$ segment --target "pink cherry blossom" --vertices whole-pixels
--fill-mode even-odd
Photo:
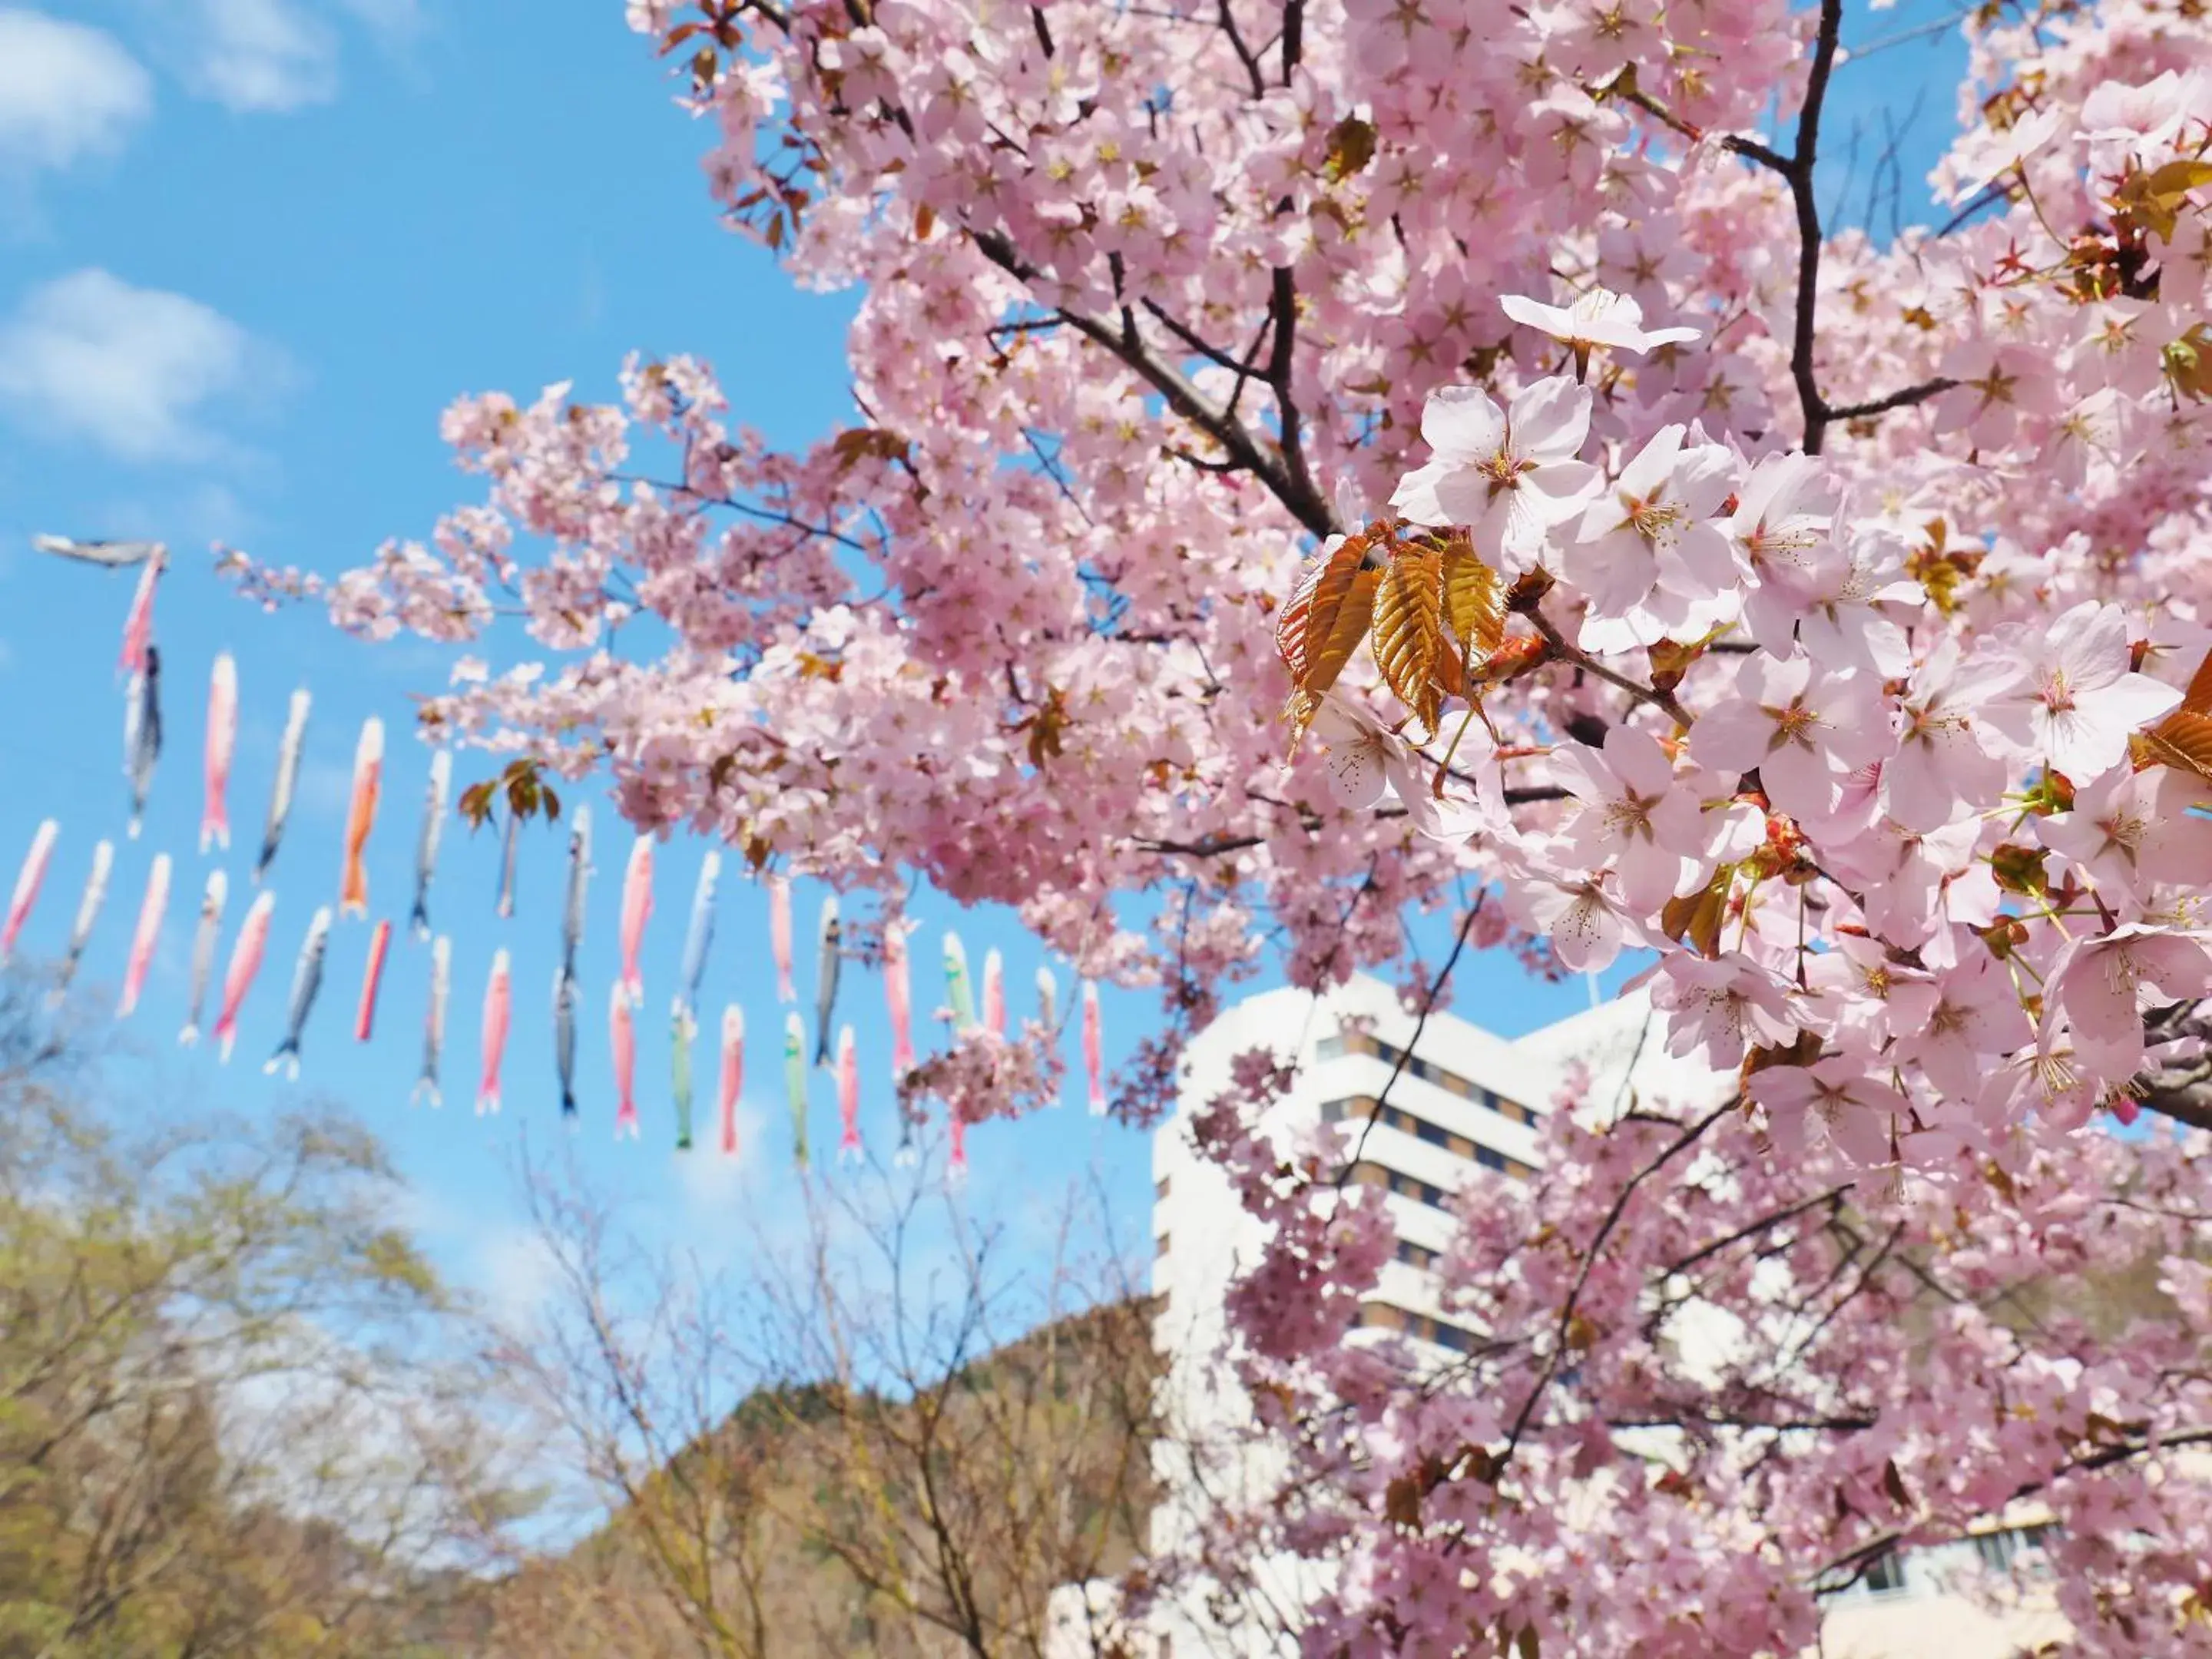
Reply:
[[[2075,940],[2066,945],[2050,976],[2045,1028],[2062,1016],[2071,1031],[2076,1053],[2105,1076],[2124,1080],[2140,1069],[2145,1048],[2141,1012],[2151,1006],[2201,997],[2212,991],[2212,953],[2200,934],[2130,923],[2102,936]]]
[[[1700,764],[1717,770],[1743,773],[1757,769],[1770,799],[1783,811],[1808,822],[1823,819],[1839,805],[1844,779],[1850,770],[1886,757],[1892,741],[1883,725],[1875,684],[1865,675],[1820,672],[1808,656],[1782,661],[1754,654],[1738,671],[1734,697],[1717,704],[1699,719],[1691,732],[1691,752]]]
[[[2023,750],[2043,758],[2077,784],[2122,763],[2130,734],[2172,708],[2182,700],[2180,691],[2130,671],[2127,622],[2117,606],[2085,601],[2053,619],[2045,628],[2015,635],[2006,654],[2020,664],[2020,678],[2011,690],[1990,701],[1986,715],[1989,724]]]
[[[1621,724],[1608,730],[1601,750],[1578,744],[1562,744],[1550,757],[1553,775],[1585,809],[1567,821],[1564,848],[1582,866],[1613,865],[1622,900],[1633,910],[1656,911],[1698,873],[1698,858],[1705,836],[1700,805],[1693,791],[1675,776],[1672,763],[1650,734]]]
[[[1583,355],[1599,346],[1640,356],[1662,345],[1698,340],[1700,331],[1693,327],[1678,326],[1646,331],[1643,326],[1643,309],[1637,301],[1596,286],[1577,295],[1565,307],[1549,306],[1521,295],[1502,295],[1499,304],[1512,320],[1546,333]]]
[[[2185,1275],[2117,1336],[2066,1297],[2195,1255],[2211,1200],[2202,715],[2160,732],[2212,641],[2212,193],[2203,184],[2212,19],[2136,0],[1966,17],[1959,130],[1936,174],[1960,222],[1876,234],[1824,222],[1846,88],[1894,59],[1818,61],[1823,40],[1863,41],[1838,0],[1543,5],[1237,0],[1210,6],[636,3],[702,148],[713,208],[806,285],[852,295],[842,428],[772,442],[757,379],[672,353],[544,390],[462,395],[444,423],[468,496],[337,573],[221,561],[251,599],[313,599],[347,629],[472,658],[421,705],[427,732],[484,772],[521,760],[599,789],[642,830],[683,826],[890,913],[922,882],[956,904],[999,902],[1081,973],[1159,995],[1116,1092],[1132,1121],[1187,1112],[1192,1146],[1258,1224],[1209,1372],[1248,1402],[1256,1491],[1140,1564],[1145,1586],[1194,1606],[1282,1607],[1285,1652],[1516,1651],[1711,1659],[1815,1650],[1828,1598],[1890,1547],[1956,1541],[2021,1501],[2049,1507],[2049,1589],[2082,1652],[2178,1659],[2200,1650],[2212,1501],[2203,1467],[2207,1299]],[[1455,1208],[1344,1182],[1339,1138],[1283,1130],[1290,1054],[1229,1055],[1218,1098],[1190,1102],[1186,1060],[1231,987],[1269,969],[1314,998],[1375,971],[1425,1009],[1451,938],[1555,975],[1647,952],[1652,1009],[1601,1007],[1590,1069],[1528,1060],[1540,1172],[1482,1171]],[[1464,525],[1507,589],[1502,649],[1487,661],[1400,610],[1396,678],[1425,659],[1451,730],[1416,750],[1391,726],[1370,645],[1276,637],[1301,569],[1358,533],[1368,570],[1428,552],[1401,520]],[[1029,1035],[925,1061],[929,1088],[974,1122],[1043,1106],[1057,1060]],[[1288,768],[1279,710],[1324,653],[1338,669],[1314,739]],[[1451,1367],[1362,1314],[1418,1284]],[[1458,623],[1488,627],[1487,586],[1456,561]],[[1822,133],[1817,169],[1789,166],[1802,116]],[[1604,1055],[1666,1056],[1623,1084]]]
[[[1417,523],[1469,526],[1478,547],[1516,576],[1543,561],[1550,532],[1578,514],[1599,480],[1595,467],[1576,459],[1586,439],[1591,400],[1589,390],[1563,376],[1538,380],[1516,395],[1506,410],[1478,388],[1443,387],[1431,394],[1424,409],[1421,431],[1433,454],[1429,464],[1403,478],[1391,504]]]

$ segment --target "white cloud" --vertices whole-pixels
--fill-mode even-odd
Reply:
[[[193,92],[241,112],[289,112],[334,97],[337,88],[337,37],[329,24],[292,0],[200,0],[185,9],[183,75]]]
[[[199,459],[224,447],[202,423],[207,404],[250,386],[270,355],[238,325],[204,304],[177,294],[133,286],[98,268],[65,275],[32,291],[0,328],[0,401],[27,429],[88,438],[122,459],[137,461]]]
[[[21,9],[0,7],[0,170],[23,174],[69,167],[80,161],[118,152],[132,128],[147,118],[153,105],[150,76],[112,35],[96,28]]]
[[[478,1243],[475,1276],[494,1316],[518,1328],[528,1328],[543,1314],[562,1280],[559,1258],[541,1234],[529,1226],[514,1226],[491,1231]]]
[[[167,58],[191,92],[241,113],[289,113],[334,99],[338,92],[341,35],[332,19],[342,11],[391,49],[402,47],[419,33],[422,21],[418,0],[161,0],[158,14],[167,21]]]

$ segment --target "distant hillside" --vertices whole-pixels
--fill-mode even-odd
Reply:
[[[532,1563],[500,1589],[483,1653],[496,1659],[714,1654],[785,1659],[854,1656],[927,1659],[941,1655],[1035,1655],[1043,1632],[1046,1599],[1057,1583],[1126,1571],[1140,1545],[1151,1500],[1149,1403],[1159,1363],[1150,1341],[1150,1304],[1133,1299],[1047,1326],[963,1369],[936,1389],[905,1401],[812,1387],[760,1392],[744,1401],[710,1442],[690,1446],[645,1498],[561,1557]]]

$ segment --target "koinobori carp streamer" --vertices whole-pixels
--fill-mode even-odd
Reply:
[[[380,795],[386,734],[381,720],[373,715],[364,721],[356,747],[343,842],[343,860],[338,913],[340,916],[366,917],[368,906],[368,886],[365,860],[366,845],[372,832]]]
[[[817,937],[817,990],[816,1012],[817,1039],[814,1063],[827,1066],[831,1057],[830,1024],[841,976],[842,961],[842,931],[837,899],[833,895],[823,901]]]
[[[410,1094],[410,1101],[427,1097],[434,1107],[442,1104],[440,1079],[450,985],[451,941],[441,934],[432,942],[430,978],[423,1030],[422,1056],[416,1082]]]
[[[366,1042],[371,1040],[378,997],[392,930],[390,920],[380,920],[375,926],[368,948],[356,1016],[355,1034],[356,1042]]]
[[[503,945],[495,952],[487,981],[480,1028],[481,1073],[475,1105],[478,1115],[501,1110],[501,1071],[511,1013],[511,971],[509,952]]]
[[[615,1134],[636,1139],[640,1134],[640,1122],[635,1102],[635,1042],[633,995],[627,986],[619,982],[610,987],[610,1049],[616,1085],[617,1109]]]
[[[10,958],[39,895],[59,834],[58,821],[49,817],[39,824],[18,873],[3,925],[0,925],[0,966],[3,966]]]
[[[69,944],[49,1000],[58,1004],[73,981],[103,904],[112,866],[113,843],[104,838],[95,845],[85,886],[82,893]]]
[[[211,870],[206,882],[196,928],[190,963],[187,1017],[178,1039],[183,1046],[197,1045],[200,1034],[199,1024],[212,974],[222,915],[227,902],[228,878],[222,869]]]
[[[332,917],[330,907],[319,907],[312,917],[295,967],[285,1034],[263,1069],[273,1074],[282,1067],[288,1078],[297,1079],[301,1066],[301,1048],[306,1025],[321,985]]]
[[[246,998],[259,970],[264,955],[275,902],[275,894],[265,890],[257,895],[241,923],[226,971],[222,1004],[214,1029],[222,1061],[227,1063],[234,1046],[238,1019]]]
[[[204,856],[215,846],[228,850],[231,843],[227,793],[235,750],[238,712],[238,693],[235,664],[229,652],[216,656],[210,672],[204,754],[204,802],[198,839],[199,851]]]
[[[738,1152],[738,1110],[743,1086],[744,1024],[741,1007],[733,1003],[726,1006],[721,1019],[720,1067],[720,1152],[733,1158]]]
[[[258,884],[264,878],[278,850],[293,803],[312,703],[311,695],[304,687],[291,693],[286,723],[280,739],[270,804],[265,819],[264,836],[253,872],[253,880]]]
[[[125,973],[117,1010],[118,1019],[129,1017],[137,1005],[158,939],[167,902],[171,882],[172,861],[169,854],[158,854],[151,862],[147,884],[126,963]]]
[[[441,748],[432,754],[422,821],[418,837],[415,870],[416,885],[410,916],[410,925],[417,940],[429,938],[431,930],[428,908],[428,894],[436,865],[448,801],[452,763],[451,750]]]
[[[778,1001],[788,1004],[797,1000],[793,978],[793,922],[789,881],[781,877],[771,877],[768,883],[771,951],[776,974]]]

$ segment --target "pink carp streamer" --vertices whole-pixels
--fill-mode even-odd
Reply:
[[[644,933],[653,908],[653,845],[650,836],[641,834],[634,841],[625,876],[621,912],[622,988],[635,1006],[642,1006],[643,988],[640,961]]]
[[[841,1028],[837,1053],[837,1079],[842,1129],[840,1156],[844,1162],[855,1163],[862,1158],[862,1143],[859,1127],[860,1079],[856,1038],[853,1027],[848,1024]]]
[[[373,827],[380,792],[385,736],[382,720],[373,716],[365,721],[357,744],[344,839],[344,856],[339,908],[339,916],[366,917],[368,906],[368,889],[363,854]]]
[[[275,901],[273,893],[265,890],[257,895],[241,923],[226,971],[222,1003],[213,1033],[220,1044],[220,1059],[227,1064],[234,1045],[238,1018],[246,998],[260,968],[265,951]]]
[[[204,758],[204,801],[199,834],[199,850],[204,856],[214,845],[228,851],[231,842],[226,796],[235,750],[238,708],[236,671],[234,658],[227,651],[217,656],[211,669]]]
[[[355,1024],[356,1041],[362,1042],[370,1042],[381,977],[392,933],[392,925],[389,920],[378,921],[368,945]]]
[[[787,879],[775,876],[769,880],[771,950],[776,971],[779,1002],[793,1003],[797,998],[793,979],[793,929],[791,892]]]
[[[172,860],[167,853],[154,857],[131,944],[116,1016],[118,1020],[129,1017],[137,1005],[158,939],[168,898],[172,872]]]
[[[734,1003],[726,1005],[721,1018],[720,1082],[720,1147],[724,1156],[735,1157],[738,1152],[738,1107],[742,1091],[744,1067],[744,1020],[741,1008]]]
[[[964,1183],[969,1173],[969,1162],[966,1148],[966,1121],[956,1107],[949,1115],[950,1152],[947,1170],[947,1180],[955,1186]]]
[[[893,1083],[900,1083],[914,1069],[915,1060],[911,1031],[912,1017],[910,970],[904,923],[896,920],[886,926],[884,945],[885,992],[891,1028]]]
[[[481,1023],[482,1070],[476,1101],[477,1114],[496,1113],[501,1109],[501,1069],[511,1015],[511,975],[509,951],[502,946],[495,952],[487,984]]]
[[[1083,1046],[1089,1094],[1089,1108],[1093,1115],[1104,1115],[1108,1108],[1103,1078],[1103,1020],[1097,984],[1085,980],[1083,988]]]
[[[617,1097],[617,1137],[639,1138],[641,1130],[635,1101],[635,1041],[631,996],[626,986],[618,983],[610,988],[610,1042]]]
[[[48,817],[39,824],[16,878],[3,927],[0,927],[0,967],[9,961],[40,893],[58,839],[58,822]]]
[[[776,959],[776,1002],[797,1002],[799,988],[792,983],[792,885],[781,876],[769,876],[768,882],[768,949]]]
[[[166,560],[157,554],[144,563],[125,622],[118,665],[118,674],[129,675],[141,672],[144,665],[146,649],[152,637],[153,611],[155,588]]]
[[[1004,966],[1000,951],[994,947],[988,951],[984,964],[982,993],[984,1028],[990,1036],[1003,1041],[1006,1030],[1006,1008],[1004,981]]]

